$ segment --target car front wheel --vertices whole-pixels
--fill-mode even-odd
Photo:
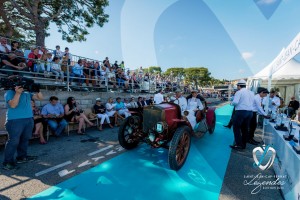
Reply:
[[[173,170],[179,170],[184,164],[188,155],[190,148],[191,143],[190,128],[186,126],[181,126],[183,127],[179,127],[174,134],[170,144],[168,157],[170,168]]]

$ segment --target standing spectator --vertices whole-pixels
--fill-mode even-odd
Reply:
[[[93,66],[93,69],[91,71],[92,83],[93,87],[96,87],[97,85],[98,80],[100,80],[100,69],[99,62],[95,62]]]
[[[100,132],[102,130],[102,126],[106,118],[106,121],[111,128],[113,128],[113,127],[110,122],[109,116],[107,115],[105,106],[103,105],[102,104],[101,99],[99,98],[96,99],[96,104],[94,106],[94,111],[98,118],[101,119],[99,128]]]
[[[65,49],[64,56],[66,56],[68,66],[69,64],[70,66],[72,58],[72,54],[69,52],[69,48],[67,46]]]
[[[103,64],[106,68],[110,69],[111,67],[109,60],[109,59],[107,56],[104,61],[103,59]]]
[[[1,37],[0,40],[0,52],[5,53],[7,54],[11,52],[11,46],[7,44],[7,39],[3,37]]]
[[[138,73],[139,77],[143,77],[144,73],[142,66],[141,65],[138,71]]]
[[[51,130],[54,132],[55,136],[60,136],[64,129],[68,124],[66,120],[64,118],[64,111],[63,106],[59,103],[58,102],[58,98],[55,96],[51,96],[49,100],[50,102],[43,107],[41,113],[42,115],[46,120]]]
[[[231,105],[235,106],[235,113],[233,117],[233,128],[235,141],[235,145],[230,145],[231,148],[237,150],[241,150],[246,148],[246,144],[249,137],[249,129],[250,121],[252,117],[253,107],[254,98],[254,94],[246,88],[246,81],[242,79],[237,83],[237,85],[238,91],[237,91],[231,104]]]
[[[81,86],[84,81],[83,68],[83,62],[80,58],[78,61],[78,63],[76,63],[73,67],[73,72],[74,76],[80,78],[78,81],[80,86]]]
[[[30,71],[34,72],[38,72],[37,71],[39,67],[39,60],[41,57],[40,53],[39,55],[39,50],[36,46],[33,50],[33,52],[29,53],[28,58],[29,59],[27,63],[27,67],[28,66]]]
[[[61,69],[60,60],[58,57],[54,57],[53,60],[53,62],[51,68],[52,73],[56,74],[55,75],[55,84],[59,84],[59,82],[58,81],[60,75],[60,83],[64,85],[67,84],[64,81],[64,73]]]
[[[4,156],[3,169],[8,170],[18,169],[16,163],[21,163],[31,161],[37,158],[34,156],[28,156],[27,153],[28,141],[32,136],[32,132],[34,125],[33,114],[31,104],[31,99],[42,100],[43,96],[41,92],[34,94],[29,93],[24,91],[23,87],[16,86],[14,90],[9,90],[5,93],[4,98],[7,105],[6,120],[5,127],[8,133],[9,137],[5,147]],[[15,153],[17,152],[16,162],[15,163]]]
[[[84,62],[83,73],[84,77],[85,75],[85,80],[86,86],[89,86],[91,75],[91,71],[90,73],[91,68],[90,67],[90,63],[88,62]]]
[[[119,68],[118,61],[115,61],[114,65],[112,66],[116,69],[118,69]]]
[[[40,110],[35,104],[35,100],[33,99],[32,98],[31,103],[33,114],[34,124],[33,135],[35,136],[39,136],[40,144],[47,144],[47,143],[44,138],[43,131],[43,123],[44,119],[42,118]]]
[[[120,67],[122,70],[126,70],[125,69],[124,61],[122,61],[120,65]]]
[[[67,103],[64,108],[64,112],[66,121],[69,122],[79,122],[78,130],[77,133],[81,135],[86,133],[82,132],[82,128],[86,125],[84,124],[87,123],[91,126],[95,126],[94,125],[86,116],[83,111],[79,106],[76,101],[74,97],[68,97],[67,102]]]
[[[261,105],[262,99],[264,97],[266,97],[269,92],[266,88],[259,87],[257,90],[257,94],[254,96],[253,111],[252,117],[250,123],[250,127],[248,140],[247,142],[254,145],[257,145],[261,142],[256,141],[254,138],[254,134],[257,127],[257,114],[264,116],[266,118],[268,118],[267,114],[263,109]]]
[[[60,47],[61,46],[57,45],[55,50],[53,51],[53,55],[54,57],[58,57],[58,58],[62,59],[62,58],[64,54],[60,49]]]
[[[299,105],[299,100],[298,102],[295,98],[295,96],[292,96],[288,106],[288,116],[291,117],[296,114],[297,109],[298,111]]]
[[[154,102],[155,104],[159,104],[163,102],[164,101],[164,97],[162,93],[162,90],[159,90],[157,94],[154,95]]]

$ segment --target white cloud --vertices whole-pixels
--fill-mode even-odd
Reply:
[[[258,3],[256,4],[265,5],[269,5],[274,3],[278,0],[260,0],[256,2]]]
[[[242,56],[245,60],[249,59],[254,56],[254,53],[252,52],[244,52],[243,51]]]

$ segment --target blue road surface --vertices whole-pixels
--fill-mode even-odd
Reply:
[[[191,148],[185,165],[177,172],[170,169],[168,163],[168,151],[164,149],[153,149],[149,146],[144,144],[136,149],[126,152],[116,157],[78,175],[46,190],[30,198],[35,200],[46,199],[83,200],[101,199],[140,200],[154,199],[191,200],[207,199],[212,200],[219,198],[220,193],[231,151],[228,145],[232,144],[233,140],[233,135],[230,129],[224,129],[223,125],[228,123],[233,108],[228,104],[216,110],[217,118],[217,123],[215,131],[212,135],[208,133],[203,137],[199,139],[193,137]]]

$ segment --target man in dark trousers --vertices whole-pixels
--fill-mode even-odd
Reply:
[[[269,92],[266,88],[260,87],[257,89],[257,93],[254,97],[253,110],[253,114],[250,123],[249,137],[247,142],[254,145],[257,145],[261,142],[256,141],[254,138],[254,134],[257,127],[257,114],[264,116],[265,118],[269,118],[269,117],[262,107],[262,99],[267,96],[267,95]]]
[[[237,85],[238,91],[237,91],[231,104],[231,105],[235,106],[235,113],[233,119],[233,129],[235,141],[235,145],[230,145],[231,148],[235,150],[241,150],[246,148],[246,143],[248,138],[250,121],[252,117],[253,104],[254,100],[254,94],[246,88],[246,81],[242,79],[237,83]]]
[[[299,107],[299,101],[296,100],[294,96],[292,98],[291,96],[291,101],[289,102],[288,109],[288,116],[291,117],[295,114]]]

